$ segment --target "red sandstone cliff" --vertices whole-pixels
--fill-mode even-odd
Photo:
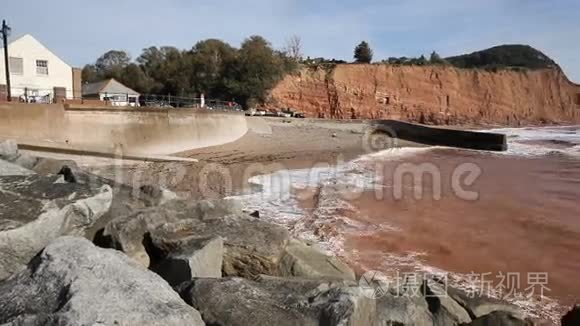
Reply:
[[[435,124],[495,123],[509,125],[580,122],[580,86],[570,82],[561,71],[553,69],[530,71],[508,71],[490,72],[482,70],[435,66],[421,67],[378,65],[351,65],[337,65],[334,69],[307,68],[294,75],[288,76],[272,90],[268,106],[291,107],[304,112],[309,117],[318,117],[343,119],[390,118]]]

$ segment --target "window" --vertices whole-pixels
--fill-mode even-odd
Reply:
[[[22,75],[23,73],[23,59],[21,58],[13,57],[9,57],[9,66],[10,72],[11,74]]]
[[[36,60],[36,69],[37,75],[48,75],[48,61],[46,60]]]

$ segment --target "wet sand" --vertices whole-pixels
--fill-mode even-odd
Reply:
[[[195,159],[199,162],[149,162],[119,166],[114,169],[110,165],[86,166],[91,172],[109,178],[116,178],[125,184],[146,183],[162,185],[185,196],[193,198],[216,198],[240,193],[250,189],[248,179],[254,175],[267,174],[277,170],[308,168],[320,163],[335,164],[353,159],[366,153],[365,136],[368,126],[365,122],[311,119],[255,118],[247,118],[264,122],[270,130],[250,131],[237,141],[228,144],[193,150],[176,154],[177,156]],[[401,141],[401,146],[421,146],[408,142]],[[209,175],[206,182],[200,182],[206,173]]]

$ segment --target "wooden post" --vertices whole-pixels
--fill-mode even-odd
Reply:
[[[3,19],[1,32],[2,32],[4,50],[5,66],[6,79],[7,93],[7,101],[12,101],[11,90],[10,72],[9,65],[9,61],[8,44],[7,40],[10,29],[7,25],[5,19],[4,21]]]

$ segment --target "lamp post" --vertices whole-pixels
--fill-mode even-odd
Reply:
[[[2,34],[4,50],[5,69],[6,77],[7,98],[7,102],[12,100],[11,95],[10,71],[9,66],[8,44],[7,40],[9,34],[11,30],[9,26],[7,25],[5,20],[3,20],[2,25],[2,27],[0,31]]]

